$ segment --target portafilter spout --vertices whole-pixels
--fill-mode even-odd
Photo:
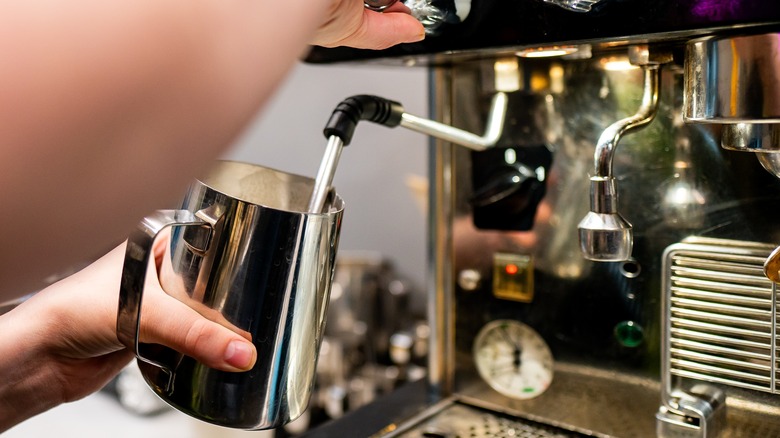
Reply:
[[[502,133],[509,98],[505,92],[497,92],[493,97],[484,135],[480,136],[452,126],[406,113],[400,103],[372,95],[358,95],[350,97],[339,103],[334,110],[323,131],[328,141],[326,151],[317,174],[308,209],[309,212],[322,212],[343,147],[349,145],[358,122],[363,119],[389,127],[399,126],[462,146],[474,150],[481,151],[496,144]]]
[[[590,204],[591,210],[578,225],[580,245],[583,256],[587,259],[597,261],[622,261],[630,259],[633,243],[632,225],[618,212],[618,197],[615,179],[612,170],[613,157],[618,143],[624,134],[637,130],[649,124],[657,113],[660,70],[660,62],[642,62],[644,82],[641,106],[636,114],[611,124],[600,136],[594,156],[595,166],[595,174],[590,178],[591,186]]]

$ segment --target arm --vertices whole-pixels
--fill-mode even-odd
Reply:
[[[0,2],[0,181],[4,210],[3,250],[0,254],[0,303],[41,286],[40,279],[96,256],[121,241],[141,216],[152,209],[170,205],[179,197],[188,181],[224,152],[268,98],[311,41],[325,45],[347,44],[360,47],[378,48],[423,37],[422,27],[402,10],[385,14],[363,11],[361,0],[334,0],[330,2],[299,0],[121,0],[109,2],[93,0],[34,0]]]

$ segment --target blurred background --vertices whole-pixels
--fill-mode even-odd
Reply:
[[[365,123],[358,126],[352,143],[344,151],[333,183],[346,202],[331,308],[310,417],[275,435],[292,435],[319,421],[324,421],[361,405],[410,378],[419,378],[425,352],[426,328],[421,320],[425,279],[425,193],[428,139],[420,134]],[[354,94],[374,94],[401,102],[409,113],[427,117],[427,69],[369,65],[320,66],[299,64],[275,97],[224,158],[243,161],[314,177],[327,144],[321,130],[337,103]],[[77,402],[63,405],[19,425],[3,434],[4,438],[49,436],[55,430],[58,437],[106,437],[227,437],[249,433],[210,426],[164,407],[129,368],[120,382],[114,381],[107,389]],[[275,436],[271,433],[251,432],[255,436]]]

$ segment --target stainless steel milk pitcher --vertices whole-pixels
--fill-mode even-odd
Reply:
[[[211,423],[234,428],[254,430],[278,427],[298,417],[306,409],[314,380],[317,357],[324,326],[344,205],[342,199],[331,191],[322,213],[307,213],[307,207],[314,183],[311,179],[240,162],[221,161],[207,177],[193,182],[179,210],[159,211],[143,220],[128,241],[121,286],[117,328],[118,338],[135,351],[141,371],[148,385],[165,401],[182,412]],[[166,245],[159,275],[161,286],[165,291],[210,318],[250,335],[258,353],[256,366],[246,372],[232,373],[215,370],[163,346],[138,343],[139,324],[146,274],[154,241],[163,230],[170,231],[170,243]]]

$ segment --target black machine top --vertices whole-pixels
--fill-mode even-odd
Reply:
[[[598,0],[587,0],[590,10],[586,12],[567,9],[554,3],[572,4],[582,0],[429,0],[426,2],[443,12],[438,26],[421,42],[401,45],[381,51],[314,47],[306,58],[306,62],[321,63],[376,59],[400,59],[417,58],[430,63],[445,62],[453,57],[440,55],[464,54],[560,44],[612,42],[643,42],[672,41],[720,33],[754,33],[758,27],[771,31],[780,29],[780,0]]]

